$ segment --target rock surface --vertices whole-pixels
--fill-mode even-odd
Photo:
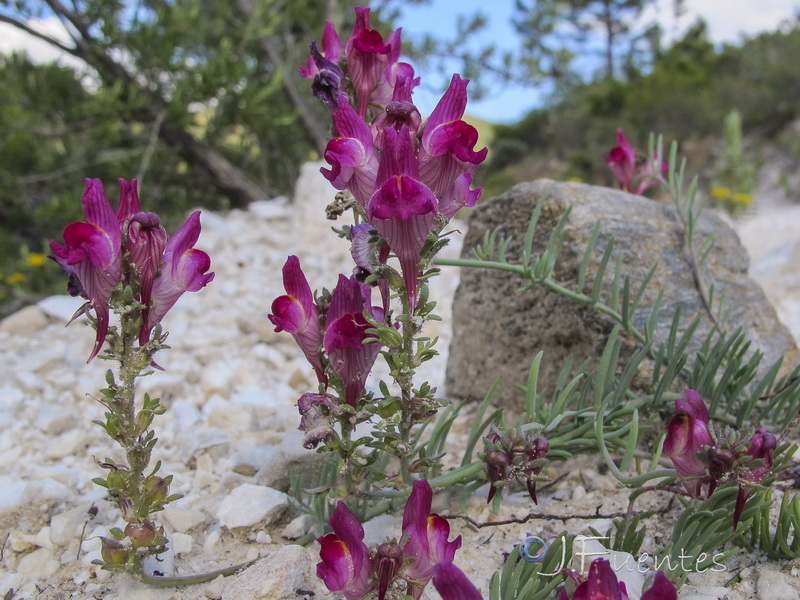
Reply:
[[[675,309],[682,308],[682,333],[697,314],[703,318],[689,351],[696,351],[713,326],[694,280],[692,263],[684,247],[683,235],[674,208],[651,200],[607,188],[542,180],[518,185],[474,210],[463,249],[466,257],[483,238],[485,233],[499,226],[513,240],[507,252],[510,262],[518,262],[530,217],[538,202],[545,202],[533,244],[533,256],[542,254],[551,231],[568,206],[572,206],[555,275],[556,281],[573,289],[594,224],[600,222],[598,244],[590,262],[586,288],[590,294],[603,252],[611,237],[616,241],[601,298],[608,305],[615,261],[620,256],[623,276],[630,276],[632,290],[637,290],[653,265],[659,264],[632,321],[640,331],[646,323],[659,293],[663,293],[661,316],[656,331],[656,344],[666,341]],[[516,274],[484,269],[465,269],[454,303],[453,342],[448,363],[447,390],[458,398],[480,399],[497,378],[500,383],[494,399],[500,404],[521,409],[523,398],[516,387],[525,383],[531,362],[538,350],[545,350],[539,380],[541,387],[552,391],[561,368],[570,354],[577,363],[600,356],[614,322],[588,306],[537,286],[524,292],[517,291],[528,282]],[[786,354],[793,356],[797,349],[791,333],[781,324],[760,287],[748,275],[748,255],[732,228],[711,211],[704,212],[696,231],[700,241],[714,235],[714,245],[708,257],[707,275],[717,297],[727,297],[726,315],[718,319],[729,332],[742,326],[755,346],[765,351],[764,369]]]

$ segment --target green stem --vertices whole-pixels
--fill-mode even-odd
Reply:
[[[141,573],[136,575],[142,582],[155,587],[175,587],[179,586],[200,584],[209,582],[220,576],[226,577],[237,573],[255,564],[259,559],[250,561],[209,572],[195,575],[168,577],[156,577]]]

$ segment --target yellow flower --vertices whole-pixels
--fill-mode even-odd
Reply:
[[[745,193],[735,193],[732,198],[733,202],[738,204],[749,205],[752,203],[752,195]]]
[[[577,183],[583,183],[583,180],[579,177],[571,176],[573,177],[569,177],[565,180],[568,182]]]
[[[13,286],[22,283],[26,280],[26,276],[23,273],[17,272],[10,274],[6,279],[6,284]]]
[[[27,265],[34,267],[38,267],[43,266],[46,262],[46,255],[39,253],[30,253],[27,258]]]
[[[727,187],[722,187],[718,186],[711,189],[711,196],[716,199],[721,200],[727,199],[731,197],[731,189]]]

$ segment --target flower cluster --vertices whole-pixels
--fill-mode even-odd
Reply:
[[[477,600],[482,597],[475,587],[453,563],[455,553],[461,544],[461,536],[449,541],[449,523],[437,514],[431,514],[432,488],[426,480],[419,480],[414,483],[404,511],[401,541],[381,544],[371,552],[363,541],[365,529],[343,501],[339,502],[330,519],[332,533],[319,538],[321,562],[317,566],[317,574],[331,592],[343,594],[347,600],[360,600],[378,589],[378,599],[383,600],[393,585],[405,583],[405,593],[415,599],[419,599],[430,580],[445,600]]]
[[[665,453],[671,458],[686,490],[692,497],[699,498],[703,492],[703,487],[707,485],[707,496],[711,495],[722,481],[732,480],[738,483],[739,489],[733,519],[734,531],[737,527],[745,503],[752,491],[751,485],[759,482],[772,471],[777,440],[766,428],[759,428],[746,440],[732,431],[718,439],[709,423],[708,410],[702,398],[695,390],[686,389],[683,398],[675,401],[676,409],[680,412],[670,421],[663,448]]]
[[[143,346],[148,340],[152,331],[184,292],[199,290],[213,279],[215,273],[208,273],[211,258],[204,252],[193,248],[200,235],[200,212],[195,211],[172,238],[168,237],[157,215],[140,209],[136,180],[120,180],[120,197],[117,212],[113,211],[99,179],[87,179],[83,200],[84,222],[71,223],[64,231],[64,246],[54,241],[50,243],[54,258],[70,275],[69,291],[71,295],[84,297],[88,301],[77,314],[93,309],[96,320],[96,340],[89,361],[99,353],[108,333],[112,298],[117,292],[121,304],[129,304],[134,300],[142,305],[142,319],[138,341]]]
[[[644,154],[637,153],[625,136],[621,127],[617,131],[617,144],[605,158],[607,164],[615,176],[621,189],[637,195],[642,195],[650,188],[658,183],[658,179],[654,175],[650,162]],[[668,169],[667,163],[663,161],[660,166],[662,176],[666,176]]]
[[[591,563],[587,579],[583,580],[574,570],[567,573],[579,584],[570,599],[565,590],[560,591],[559,600],[630,600],[624,583],[619,582],[609,561],[603,558],[598,558]],[[661,571],[657,572],[649,589],[641,596],[641,600],[677,600],[677,591],[675,587]]]
[[[321,169],[323,174],[338,190],[348,190],[357,201],[357,212],[364,217],[398,259],[402,271],[409,311],[413,313],[416,303],[423,247],[461,207],[474,205],[480,194],[480,189],[471,190],[472,176],[487,154],[487,149],[474,150],[478,135],[476,129],[462,120],[467,102],[467,80],[455,74],[448,89],[422,128],[421,115],[412,102],[412,91],[419,82],[409,64],[397,62],[401,51],[400,30],[394,31],[384,41],[380,33],[370,28],[368,8],[356,7],[356,26],[345,45],[329,22],[322,35],[322,53],[312,44],[309,64],[300,73],[314,80],[313,89],[331,111],[334,133],[323,154],[330,167]],[[345,92],[345,71],[349,77],[355,96],[353,106]],[[383,252],[376,260],[385,262],[388,254]]]

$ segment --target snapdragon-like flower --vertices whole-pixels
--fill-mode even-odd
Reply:
[[[617,179],[621,189],[637,195],[642,195],[651,187],[658,184],[658,180],[653,174],[652,168],[646,156],[636,152],[626,138],[622,128],[617,129],[617,146],[611,149],[605,160],[610,169]],[[662,176],[666,175],[669,166],[663,161],[660,166]]]
[[[364,316],[364,311],[368,311],[376,321],[384,321],[383,309],[371,305],[371,288],[361,283],[354,277],[347,278],[340,274],[338,283],[332,294],[327,314],[323,345],[331,366],[341,379],[345,386],[345,399],[348,404],[355,406],[358,398],[364,389],[366,379],[380,350],[381,344],[376,341],[364,343],[369,336],[366,331],[372,327]]]
[[[462,79],[458,74],[454,74],[448,89],[440,100],[428,119],[422,136],[419,157],[419,170],[422,181],[426,183],[438,198],[445,198],[455,181],[466,173],[472,175],[480,163],[485,159],[488,152],[487,148],[477,151],[473,150],[478,140],[478,131],[462,119],[466,108],[468,79]]]
[[[329,141],[324,152],[324,158],[331,165],[331,169],[321,168],[322,173],[336,189],[342,190],[346,189],[352,193],[361,207],[365,210],[374,191],[379,163],[379,156],[373,144],[373,137],[368,125],[355,111],[348,102],[346,96],[342,94],[333,115],[333,120],[335,137]]]
[[[598,558],[591,563],[588,576],[585,581],[581,581],[570,599],[565,590],[560,591],[559,600],[629,600],[629,598],[625,584],[619,581],[609,561],[604,558]],[[661,570],[655,574],[652,586],[641,596],[641,600],[677,600],[677,591],[675,587],[667,578]],[[575,579],[579,580],[582,578],[571,574]]]
[[[317,564],[317,575],[332,593],[342,593],[347,600],[360,600],[374,589],[375,585],[371,580],[376,568],[370,556],[368,548],[363,541],[364,535],[363,527],[356,517],[343,502],[339,501],[330,519],[333,532],[317,540],[321,545],[320,554],[321,562]]]
[[[456,551],[461,545],[461,535],[449,542],[450,527],[448,521],[436,514],[431,514],[432,488],[426,480],[418,480],[413,483],[413,488],[405,507],[402,526],[404,534],[409,537],[403,548],[403,553],[413,559],[405,574],[409,584],[407,593],[414,599],[420,598],[423,590],[434,575],[434,570],[437,565],[452,563]]]
[[[370,221],[386,241],[399,260],[404,277],[410,313],[414,311],[417,293],[418,267],[423,246],[434,228],[438,210],[437,199],[431,190],[419,180],[418,166],[408,128],[404,126],[399,132],[387,127],[383,133],[384,148],[377,179],[381,183],[370,201],[368,213]]]
[[[366,118],[367,109],[372,95],[386,66],[391,62],[396,62],[399,55],[399,34],[390,36],[385,43],[379,31],[371,29],[370,25],[369,8],[355,6],[356,20],[352,33],[345,46],[345,53],[347,57],[348,73],[355,89],[357,102],[357,112],[362,118]]]
[[[292,335],[316,373],[319,382],[326,384],[327,378],[320,352],[323,336],[319,321],[320,313],[315,303],[310,286],[300,264],[299,257],[289,256],[283,268],[283,283],[287,294],[276,298],[272,304],[272,313],[267,316],[275,326],[275,332],[286,331]]]
[[[679,412],[670,422],[667,429],[667,434],[663,447],[664,452],[673,462],[677,472],[689,494],[697,499],[701,496],[703,482],[709,481],[706,469],[706,465],[698,454],[706,447],[713,446],[714,442],[709,429],[709,418],[708,411],[702,398],[695,390],[687,389],[684,393],[684,398],[675,401],[676,408]],[[715,480],[712,485],[716,485]]]
[[[199,238],[201,229],[200,218],[200,211],[195,211],[168,242],[160,262],[160,274],[155,280],[152,287],[152,303],[145,309],[140,339],[140,344],[146,343],[152,330],[174,305],[182,294],[188,291],[195,292],[201,289],[213,280],[215,274],[208,272],[210,261],[208,254],[193,247]]]
[[[68,225],[64,231],[64,246],[51,240],[50,246],[56,261],[60,264],[72,268],[89,300],[89,306],[95,311],[96,325],[96,338],[89,362],[99,353],[108,332],[110,313],[110,302],[113,291],[121,279],[122,269],[122,258],[120,224],[104,192],[101,181],[97,179],[87,179],[82,201],[85,221]]]

